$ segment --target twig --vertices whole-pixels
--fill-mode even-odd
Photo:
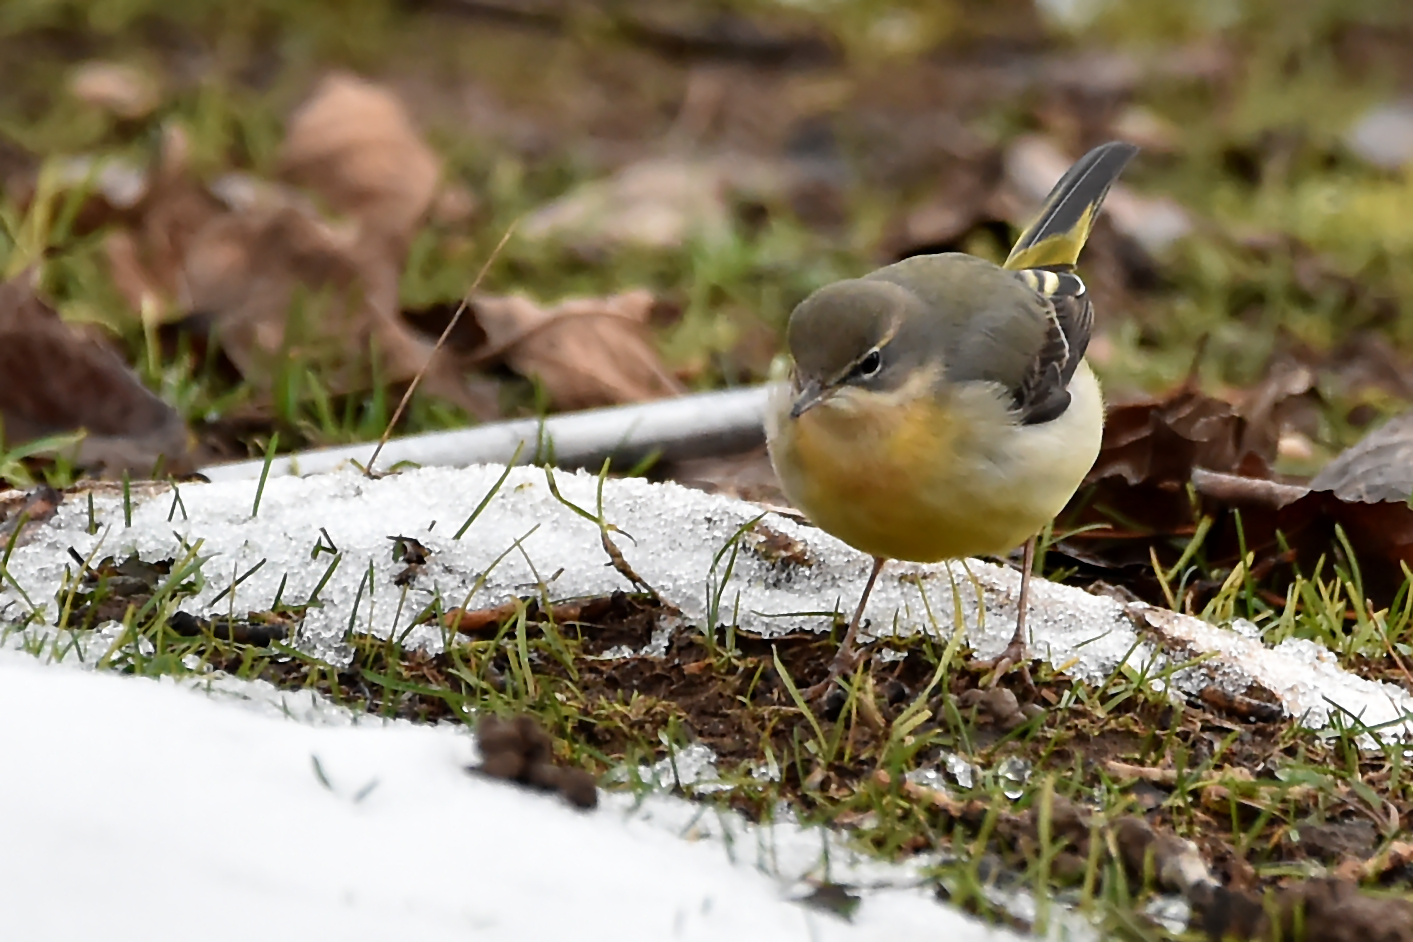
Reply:
[[[1278,508],[1302,497],[1310,490],[1306,487],[1282,484],[1277,482],[1222,473],[1195,467],[1191,474],[1191,481],[1198,492],[1204,496],[1226,503],[1256,505]]]
[[[436,342],[424,365],[413,378],[395,410],[365,468],[365,475],[373,478],[375,462],[391,436],[392,430],[401,417],[433,360],[440,351],[469,305],[470,299],[474,294],[514,232],[519,219],[510,224],[487,259]]]

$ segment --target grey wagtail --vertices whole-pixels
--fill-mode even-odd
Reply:
[[[1026,659],[1025,620],[1037,535],[1068,502],[1097,457],[1105,418],[1100,388],[1084,357],[1093,324],[1093,307],[1083,281],[1072,272],[1104,199],[1137,147],[1113,141],[1090,151],[1064,174],[1047,198],[1037,220],[1020,235],[1003,266],[961,252],[918,256],[818,289],[793,310],[786,334],[793,365],[790,382],[774,395],[765,417],[770,455],[785,493],[814,523],[875,560],[829,676],[815,693],[855,665],[855,637],[873,586],[887,559],[927,562],[1007,553],[1024,542],[1025,552],[1015,634],[997,665],[996,676]]]

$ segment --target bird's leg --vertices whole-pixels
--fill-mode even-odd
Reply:
[[[863,591],[862,595],[832,663],[829,674],[824,681],[807,689],[804,693],[806,699],[815,699],[827,692],[837,678],[855,668],[858,658],[855,648],[856,636],[870,595],[877,578],[886,560],[882,557],[874,557],[873,565]]]
[[[884,557],[875,557],[872,568],[856,610],[847,628],[831,668],[831,678],[854,668],[857,661],[857,653],[855,649],[856,636],[872,589],[885,562]]]
[[[1028,606],[1028,599],[1035,559],[1037,544],[1037,537],[1033,536],[1024,545],[1023,562],[1016,626],[1012,639],[1005,651],[1003,656],[1015,662],[1020,662],[1026,659],[1027,642],[1026,625]]]
[[[1027,645],[1026,626],[1029,592],[1037,544],[1037,537],[1033,536],[1025,543],[1016,624],[1012,639],[1002,653],[992,664],[994,670],[991,681],[992,685],[1013,667],[1020,665],[1024,674],[1024,679],[1027,687],[1033,686],[1025,663],[1027,659]]]

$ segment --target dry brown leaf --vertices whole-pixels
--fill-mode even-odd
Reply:
[[[1081,566],[1086,573],[1123,586],[1147,601],[1162,604],[1166,600],[1154,576],[1153,553],[1166,567],[1175,564],[1200,515],[1188,490],[1196,468],[1265,479],[1274,453],[1275,437],[1256,427],[1228,403],[1184,386],[1165,396],[1113,406],[1108,410],[1100,453],[1082,488],[1058,521],[1060,530],[1074,531],[1055,550]],[[1226,548],[1215,545],[1228,536],[1229,514],[1205,545],[1213,557]]]
[[[191,244],[202,229],[225,212],[225,206],[194,177],[189,166],[190,144],[185,130],[179,124],[166,127],[154,167],[147,173],[143,194],[121,214],[128,227],[109,232],[104,247],[113,281],[135,313],[140,312],[155,321],[173,320],[185,313],[187,298],[183,277],[185,260]]]
[[[939,182],[934,192],[908,209],[902,216],[893,221],[884,240],[883,252],[890,258],[901,258],[916,254],[964,250],[964,238],[981,225],[999,221],[991,217],[992,196],[1000,180],[1001,164],[999,152],[990,152],[980,159],[954,162],[947,172],[938,174]]]
[[[1413,411],[1393,418],[1336,457],[1310,481],[1310,488],[1316,491],[1330,491],[1343,500],[1357,502],[1408,502],[1413,495]]]
[[[416,336],[398,317],[398,284],[402,260],[383,245],[366,245],[355,233],[336,229],[298,205],[264,200],[245,211],[224,215],[204,227],[192,244],[185,266],[185,278],[195,316],[217,335],[224,351],[249,382],[267,389],[282,367],[292,362],[313,368],[331,392],[346,393],[368,388],[376,375],[382,382],[406,383],[426,367],[424,388],[484,419],[499,414],[491,391],[463,383],[445,358],[433,359],[433,345]]]
[[[433,349],[398,318],[398,284],[411,229],[429,207],[439,171],[436,159],[415,134],[397,102],[385,92],[348,76],[333,76],[296,117],[285,147],[285,167],[291,177],[307,181],[334,207],[351,215],[351,225],[335,226],[322,218],[309,200],[291,187],[233,173],[206,187],[189,170],[187,138],[179,127],[169,128],[142,195],[119,215],[129,226],[111,232],[104,247],[113,281],[134,310],[155,321],[182,314],[188,327],[217,335],[225,355],[254,387],[267,391],[283,366],[292,362],[314,369],[332,393],[350,393],[369,388],[374,381],[406,383],[431,363],[423,388],[483,419],[499,415],[492,388],[464,383],[447,362],[432,361]]]
[[[161,100],[161,92],[155,79],[145,71],[133,65],[103,61],[91,61],[78,67],[70,78],[69,89],[73,96],[84,103],[103,110],[122,120],[140,120],[155,111]]]
[[[607,179],[590,182],[532,213],[518,230],[524,239],[562,241],[589,255],[627,247],[654,249],[675,249],[690,241],[722,242],[732,235],[734,203],[744,200],[767,201],[780,197],[788,187],[788,172],[778,165],[742,157],[723,157],[694,160],[664,157],[644,159],[625,167]]]
[[[188,436],[180,415],[146,388],[112,350],[74,330],[35,295],[29,277],[24,276],[0,285],[0,410],[7,446],[78,429],[87,432],[73,456],[79,466],[99,473],[147,475],[160,463],[168,471],[183,472],[189,469]]]
[[[1256,427],[1228,403],[1184,386],[1170,395],[1110,407],[1107,413],[1102,448],[1088,479],[1091,483],[1115,476],[1130,485],[1145,483],[1185,487],[1194,466],[1219,471],[1242,470],[1262,476],[1274,454],[1275,437]]]
[[[106,229],[103,246],[112,279],[134,313],[143,311],[154,320],[164,320],[182,314],[180,272],[187,242],[201,226],[224,210],[219,200],[206,190],[189,170],[189,144],[185,130],[178,124],[167,125],[149,166],[91,156],[74,157],[59,164],[59,182],[64,188],[83,188],[87,197],[77,209],[72,225],[75,235],[87,235]],[[34,174],[18,183],[11,194],[23,212],[37,194],[38,177]]]
[[[671,462],[654,469],[669,479],[688,487],[713,493],[719,493],[739,499],[787,507],[789,502],[781,490],[778,480],[765,449],[761,447],[745,454],[688,459]]]
[[[1404,585],[1406,568],[1413,567],[1413,511],[1407,501],[1413,486],[1413,413],[1395,419],[1337,458],[1307,487],[1271,480],[1269,469],[1278,438],[1275,432],[1285,402],[1299,400],[1311,384],[1308,370],[1296,368],[1276,372],[1248,397],[1246,416],[1227,404],[1186,388],[1160,399],[1116,407],[1109,412],[1102,449],[1088,482],[1061,520],[1064,529],[1089,527],[1064,539],[1054,550],[1111,582],[1117,580],[1149,602],[1164,603],[1164,595],[1153,575],[1154,563],[1171,568],[1205,516],[1202,555],[1211,567],[1228,569],[1253,553],[1252,574],[1258,589],[1280,599],[1297,572],[1311,573],[1345,542],[1356,556],[1364,595],[1375,605],[1388,605]],[[1186,584],[1188,592],[1209,593],[1221,584],[1198,579]]]
[[[441,173],[441,160],[423,141],[399,99],[388,90],[350,74],[336,73],[327,76],[304,105],[292,116],[281,152],[281,170],[283,177],[320,195],[332,208],[357,220],[366,239],[388,239],[404,245],[434,201]]]
[[[542,381],[556,409],[568,410],[642,401],[680,394],[684,389],[665,368],[649,340],[646,326],[654,305],[653,295],[643,289],[603,298],[566,299],[548,310],[524,295],[476,298],[473,311],[487,338],[487,348],[478,359],[499,359],[521,375]]]

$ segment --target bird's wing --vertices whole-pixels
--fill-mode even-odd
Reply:
[[[1044,341],[1029,364],[1020,381],[1011,391],[1022,424],[1041,424],[1063,415],[1070,402],[1068,387],[1085,352],[1091,335],[1094,311],[1083,281],[1073,273],[1036,269],[1017,271],[1016,276],[1033,289],[1042,301],[1047,327]]]
[[[1092,330],[1094,311],[1083,282],[1072,272],[1108,191],[1138,149],[1124,142],[1111,142],[1092,149],[1063,175],[1047,198],[1037,219],[1020,235],[1003,267],[1012,271],[1039,296],[1047,323],[1044,340],[1011,391],[1021,420],[1024,424],[1039,424],[1061,416],[1070,403],[1068,387],[1088,345]]]

